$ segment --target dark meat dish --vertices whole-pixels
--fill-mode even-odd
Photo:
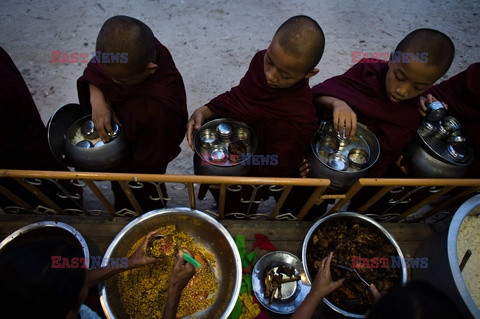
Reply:
[[[247,151],[246,147],[244,143],[237,141],[233,141],[235,142],[231,142],[228,147],[228,153],[230,154],[231,160],[237,161],[241,161],[243,159],[240,157],[245,156],[245,155]]]
[[[332,251],[333,255],[332,263],[354,267],[367,282],[374,284],[381,293],[385,293],[394,286],[401,283],[401,268],[392,269],[392,256],[398,257],[397,251],[387,238],[376,228],[367,222],[350,218],[339,218],[328,220],[323,223],[315,230],[307,247],[307,266],[312,280],[317,275],[319,262]],[[345,279],[342,286],[326,298],[338,307],[351,313],[364,314],[373,303],[373,296],[369,291],[368,287],[363,283],[352,273],[336,267],[330,267],[333,280]],[[362,261],[358,260],[360,256]]]

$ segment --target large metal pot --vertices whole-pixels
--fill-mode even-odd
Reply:
[[[0,250],[11,249],[15,249],[16,246],[30,242],[38,241],[39,239],[62,238],[70,244],[76,246],[83,251],[83,256],[85,259],[86,266],[88,267],[90,258],[88,246],[84,238],[76,229],[69,225],[61,222],[51,221],[41,221],[43,222],[38,222],[27,225],[17,230],[5,238],[0,244]]]
[[[352,212],[343,212],[329,215],[315,222],[309,230],[304,240],[302,250],[302,260],[308,280],[313,283],[314,279],[309,271],[313,265],[308,265],[308,255],[313,246],[312,242],[313,236],[318,228],[327,221],[332,220],[353,219],[358,221],[360,225],[365,224],[371,225],[384,235],[389,242],[394,246],[401,264],[401,269],[398,269],[401,275],[401,285],[405,285],[407,281],[407,271],[404,256],[398,244],[390,233],[385,228],[375,221],[367,216]],[[327,304],[333,310],[345,316],[352,318],[365,318],[366,314],[352,313],[340,308],[330,301],[329,298],[323,298],[323,302]]]
[[[336,136],[331,131],[328,127],[333,127],[331,121],[324,123],[311,142],[307,154],[307,159],[311,166],[311,173],[312,177],[330,179],[331,183],[329,187],[335,190],[344,191],[353,185],[357,180],[365,175],[370,167],[378,160],[380,153],[380,145],[376,136],[363,124],[357,122],[357,130],[356,135],[351,143],[345,146],[335,140]],[[336,156],[341,159],[348,160],[350,151],[354,150],[359,148],[364,149],[368,152],[368,159],[366,163],[363,167],[356,167],[345,164],[344,170],[335,169],[328,161],[330,156]]]
[[[255,152],[257,147],[257,140],[254,131],[244,123],[223,118],[219,118],[205,123],[196,133],[194,137],[194,146],[195,152],[193,157],[194,167],[194,173],[198,175],[231,176],[247,176],[252,167],[251,159]],[[234,158],[229,153],[229,147],[232,143],[240,141],[245,147],[245,152]],[[231,126],[232,132],[226,136],[221,137],[218,131],[219,126],[226,124]],[[217,159],[212,155],[216,153]]]
[[[463,176],[466,172],[473,159],[473,151],[471,147],[458,136],[449,138],[450,132],[443,129],[443,126],[427,121],[423,121],[417,131],[416,137],[407,148],[405,152],[405,161],[410,174],[415,177],[428,178],[458,178]],[[459,127],[459,125],[454,118],[446,117],[447,121],[449,119]],[[461,142],[455,142],[455,138],[461,140]]]
[[[92,116],[88,115],[79,119],[72,124],[68,130],[65,141],[66,152],[69,159],[78,167],[89,170],[100,171],[109,169],[119,164],[128,152],[128,143],[123,129],[119,129],[119,135],[107,143],[97,142],[102,144],[102,146],[98,147],[97,146],[88,148],[80,147],[73,143],[74,138],[77,132],[84,122],[90,120]]]
[[[227,318],[233,309],[239,295],[242,273],[240,255],[233,239],[227,230],[217,220],[203,212],[186,208],[170,208],[151,211],[137,218],[124,227],[120,233],[113,240],[104,256],[106,261],[110,258],[124,258],[135,242],[151,231],[167,225],[176,225],[177,229],[190,235],[195,238],[213,254],[216,261],[216,272],[219,289],[211,306],[205,310],[188,317],[193,318]],[[99,286],[101,303],[107,318],[129,318],[121,303],[116,276]]]
[[[448,228],[435,233],[424,241],[417,251],[416,256],[423,258],[428,257],[428,267],[423,269],[419,268],[415,268],[412,273],[413,279],[426,280],[439,289],[448,296],[455,302],[463,314],[465,318],[480,318],[480,310],[476,305],[468,290],[462,275],[459,265],[459,260],[457,250],[458,234],[463,221],[468,216],[476,216],[480,215],[480,195],[476,195],[468,200],[458,208]],[[476,236],[480,236],[480,230],[478,230]],[[478,265],[473,266],[478,267]]]

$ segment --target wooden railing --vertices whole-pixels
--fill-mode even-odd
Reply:
[[[356,211],[382,221],[420,222],[437,215],[443,211],[451,212],[468,198],[480,191],[480,179],[360,179],[348,190],[344,192],[335,191],[329,188],[330,183],[329,179],[299,178],[274,178],[207,176],[191,175],[133,174],[80,172],[0,170],[0,208],[6,213],[69,214],[109,214],[113,216],[126,216],[135,217],[145,212],[131,190],[147,183],[155,186],[156,193],[149,197],[159,202],[159,207],[164,205],[173,198],[163,195],[159,186],[163,183],[169,185],[176,195],[181,194],[175,205],[196,209],[199,184],[219,185],[219,197],[218,208],[213,212],[219,220],[230,216],[224,214],[226,196],[230,185],[248,185],[257,187],[267,187],[277,192],[276,199],[268,212],[260,214],[253,212],[242,215],[245,219],[302,220],[313,210],[318,210],[313,216],[317,218],[327,214],[345,210]],[[108,181],[118,183],[131,204],[132,209],[123,209],[116,211],[111,202],[97,184]],[[308,195],[298,207],[290,211],[284,210],[284,205],[291,191],[298,186],[307,187]],[[86,209],[81,197],[70,190],[73,186],[91,192],[89,201],[94,202],[93,209]],[[71,207],[67,207],[60,201],[71,201]]]

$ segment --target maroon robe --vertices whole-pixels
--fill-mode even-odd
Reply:
[[[0,118],[2,122],[0,126],[0,168],[5,169],[57,170],[66,170],[67,168],[56,160],[50,150],[47,139],[47,131],[27,86],[23,78],[10,57],[1,47],[0,50]]]
[[[480,63],[476,63],[471,65],[464,71],[430,88],[426,93],[431,94],[440,101],[447,103],[448,107],[447,115],[451,115],[460,121],[462,135],[466,137],[468,142],[473,146],[475,155],[474,161],[467,172],[465,176],[477,178],[480,177],[480,84]]]
[[[156,63],[159,67],[157,71],[140,84],[128,86],[114,83],[111,77],[102,70],[98,63],[89,62],[82,77],[77,82],[80,104],[90,107],[89,83],[98,87],[102,92],[122,124],[131,147],[131,151],[122,162],[111,170],[115,172],[150,173],[165,173],[168,163],[174,159],[180,152],[180,144],[185,136],[187,118],[186,95],[183,80],[175,65],[171,55],[167,48],[156,39]]]
[[[287,89],[275,89],[268,86],[264,72],[264,57],[266,49],[255,54],[245,75],[237,86],[215,98],[207,104],[212,111],[223,117],[244,122],[254,130],[258,141],[258,145],[255,154],[263,156],[278,155],[278,165],[253,165],[251,176],[260,176],[281,177],[298,176],[298,172],[306,148],[315,134],[318,124],[317,117],[312,102],[310,87],[307,79]]]
[[[167,165],[180,153],[180,144],[185,137],[187,118],[186,95],[183,79],[176,67],[169,50],[155,38],[156,50],[156,63],[159,68],[143,82],[135,85],[123,85],[114,83],[111,77],[105,73],[98,63],[89,62],[82,76],[77,82],[80,104],[91,107],[90,103],[89,82],[98,87],[102,92],[120,121],[130,144],[131,150],[121,163],[109,170],[113,172],[162,174],[166,172]],[[150,196],[158,197],[157,191],[154,186],[145,182],[142,189],[131,189],[143,210],[147,211],[166,206],[160,201],[151,200]],[[121,188],[117,183],[112,183],[112,187],[115,197],[115,208],[119,210],[126,207],[132,209]],[[165,186],[161,184],[163,196],[166,196]]]
[[[8,54],[0,46],[0,118],[2,122],[0,126],[0,169],[47,170],[68,171],[67,167],[56,160],[50,149],[47,138],[47,131],[32,97],[21,74]],[[61,192],[54,184],[44,180],[42,184],[37,186],[39,190],[63,208],[80,208],[82,189],[74,186],[68,181],[59,181],[69,193],[80,196],[78,202],[60,198],[56,195]],[[1,184],[33,207],[45,204],[12,180],[0,179]],[[0,195],[0,206],[4,207],[16,204]]]
[[[381,147],[379,159],[373,167],[368,170],[367,177],[377,177],[384,176],[390,166],[398,157],[414,137],[419,124],[418,103],[418,97],[396,103],[390,101],[387,95],[385,81],[388,68],[387,63],[369,59],[363,59],[345,73],[327,80],[313,87],[312,91],[315,99],[319,96],[331,96],[345,101],[356,114],[358,122],[367,126],[377,137]]]

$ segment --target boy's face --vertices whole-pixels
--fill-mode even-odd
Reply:
[[[389,61],[388,65],[389,67],[386,77],[386,89],[389,100],[396,103],[397,102],[413,98],[422,94],[442,76],[442,71],[436,66],[431,65],[427,63],[418,62],[404,63]]]
[[[305,72],[306,67],[305,62],[300,59],[287,54],[285,53],[274,37],[264,56],[264,71],[269,87],[280,89],[288,88],[298,83],[303,79],[307,79],[318,73],[318,69],[315,69]]]
[[[133,85],[138,84],[144,81],[152,74],[156,71],[155,67],[153,71],[151,64],[156,65],[151,62],[143,71],[133,72],[123,65],[119,64],[101,64],[102,69],[108,74],[110,75],[113,81],[118,84],[125,85]]]

